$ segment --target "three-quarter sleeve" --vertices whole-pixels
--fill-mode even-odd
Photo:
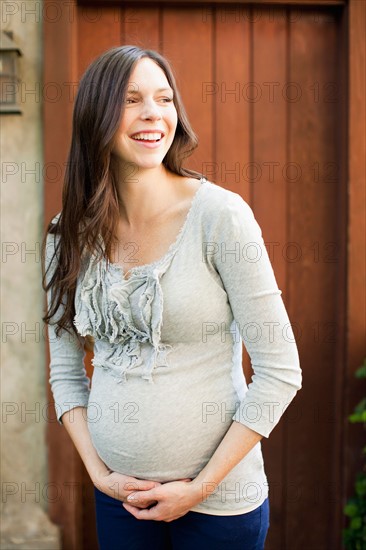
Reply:
[[[90,379],[87,377],[84,363],[85,351],[79,343],[75,333],[70,334],[62,328],[58,338],[55,331],[56,327],[53,323],[60,318],[63,312],[64,305],[62,303],[48,326],[48,333],[50,356],[50,374],[49,381],[54,399],[54,404],[58,423],[63,425],[61,417],[66,412],[78,406],[87,407],[89,399],[90,388],[89,390]],[[57,240],[56,236],[48,233],[47,237],[45,255],[45,271],[52,261],[51,267],[46,274],[47,283],[51,278],[57,261],[53,256]],[[47,301],[49,305],[51,304],[52,292],[51,288],[47,293]]]
[[[267,438],[302,385],[302,374],[296,342],[289,319],[262,236],[262,231],[248,203],[238,193],[232,193],[226,204],[221,207],[217,219],[213,260],[216,269],[219,274],[228,297],[234,318],[238,325],[242,339],[250,357],[254,375],[232,418]]]

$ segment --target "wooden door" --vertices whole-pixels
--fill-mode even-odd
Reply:
[[[198,3],[136,4],[123,7],[117,2],[108,5],[86,0],[74,5],[72,22],[65,16],[59,27],[64,34],[59,39],[68,49],[65,55],[46,22],[46,42],[53,53],[45,60],[48,78],[79,80],[89,63],[102,52],[115,45],[132,44],[158,50],[171,60],[191,123],[199,136],[199,147],[186,165],[206,174],[207,178],[242,195],[252,207],[260,225],[297,339],[303,374],[303,387],[268,440],[263,440],[264,459],[270,485],[271,523],[266,549],[339,548],[346,480],[343,462],[345,399],[342,389],[345,374],[346,352],[347,182],[347,33],[345,7],[341,1],[323,2],[323,6],[265,5],[260,1],[256,6]],[[52,422],[48,432],[50,447],[50,477],[62,484],[66,478],[76,486],[72,502],[61,499],[51,505],[50,513],[53,520],[63,525],[64,549],[97,549],[92,487],[84,468],[63,428]],[[64,163],[70,137],[72,101],[59,105],[65,125],[51,135],[52,105],[46,109],[46,156]],[[59,211],[61,179],[58,186],[46,186],[46,218]],[[249,381],[252,373],[249,358],[245,351],[244,370]],[[61,68],[53,69],[50,62],[63,58],[68,62]],[[91,375],[90,354],[87,367]]]

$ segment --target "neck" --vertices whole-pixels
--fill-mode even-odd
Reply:
[[[130,226],[139,226],[153,217],[154,213],[160,212],[171,199],[173,178],[180,177],[166,169],[164,165],[160,164],[159,166],[152,168],[143,168],[136,166],[118,166],[118,169],[114,171],[116,175],[117,189],[120,205],[121,216],[126,224]]]

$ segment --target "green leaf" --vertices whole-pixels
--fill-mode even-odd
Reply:
[[[359,516],[357,516],[352,518],[351,523],[350,525],[351,529],[356,530],[360,529],[362,526],[362,518]]]
[[[366,411],[366,398],[365,398],[361,400],[356,407],[355,406],[354,412],[361,413],[365,411]]]
[[[354,485],[354,495],[351,496],[343,507],[344,514],[349,517],[349,525],[342,532],[343,545],[346,550],[366,550],[366,471],[364,465],[363,471],[357,473]],[[363,423],[365,429],[366,417],[366,396],[355,406],[353,413],[347,416],[350,423]],[[366,356],[362,366],[355,371],[355,377],[359,379],[366,378]],[[364,446],[360,452],[366,456],[366,446]]]
[[[355,483],[355,487],[357,495],[362,496],[366,495],[366,477],[362,479],[360,479]]]
[[[347,503],[344,507],[344,514],[347,516],[351,517],[356,516],[357,512],[358,512],[358,508],[355,504],[351,503]]]
[[[366,360],[363,365],[364,366],[359,367],[355,372],[355,377],[358,378],[366,378]]]
[[[360,413],[354,413],[350,415],[349,414],[348,418],[351,423],[360,423],[364,422],[363,417],[364,416]]]

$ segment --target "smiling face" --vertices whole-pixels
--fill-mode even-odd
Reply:
[[[173,100],[173,90],[170,86],[163,70],[150,58],[142,58],[137,63],[130,76],[122,119],[116,133],[114,145],[112,152],[126,166],[134,165],[143,169],[154,168],[160,165],[173,142],[178,121],[177,112]]]

